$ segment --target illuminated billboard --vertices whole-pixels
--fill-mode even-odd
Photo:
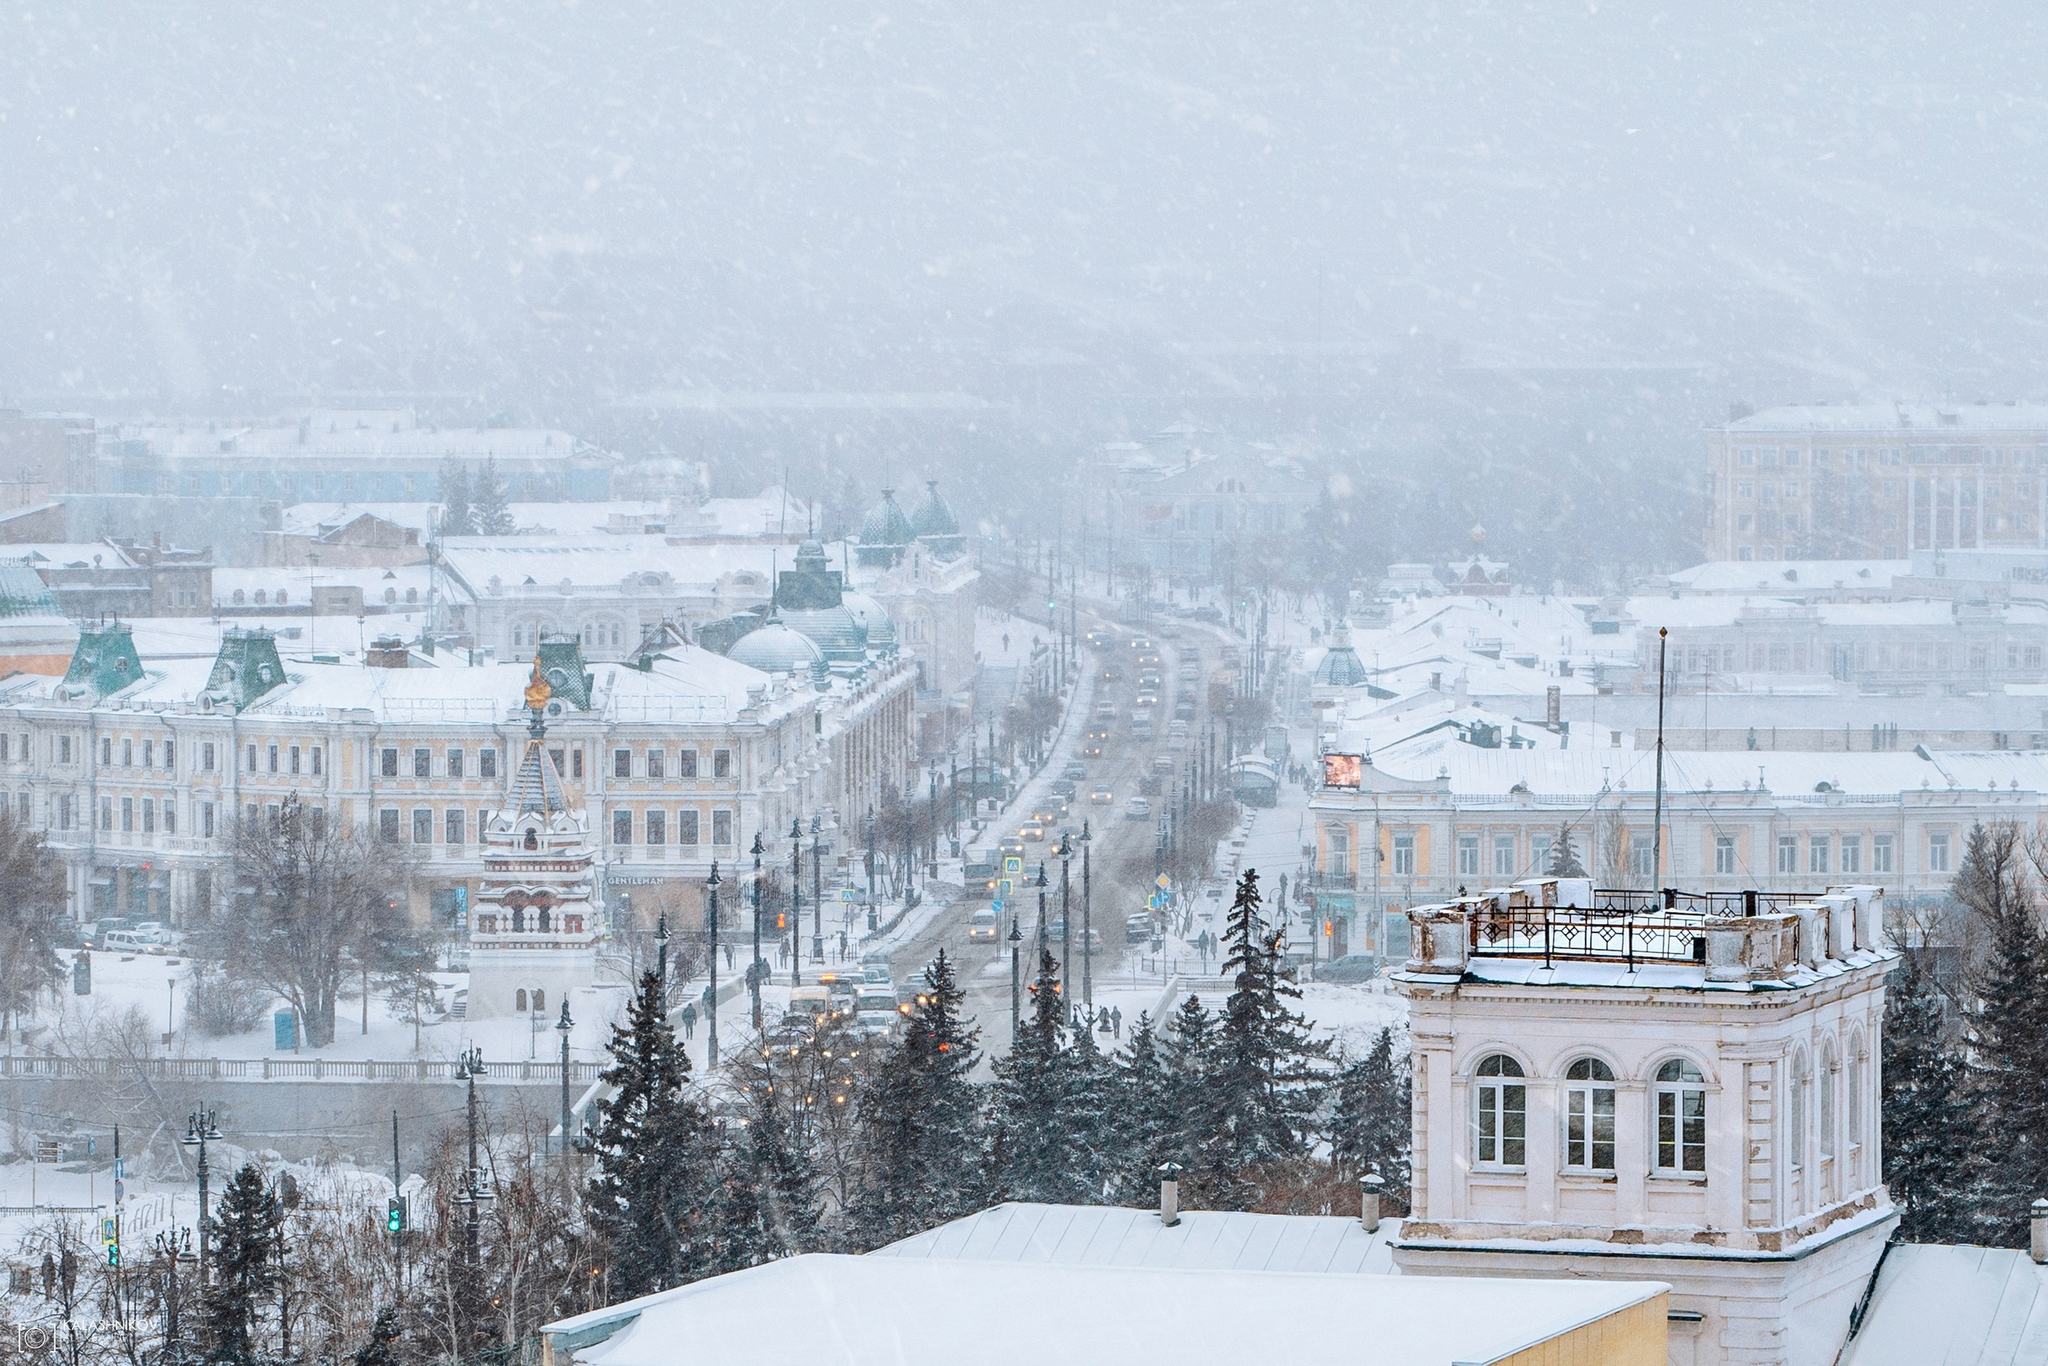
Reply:
[[[1356,789],[1361,788],[1363,760],[1361,755],[1330,753],[1323,756],[1324,774],[1324,785],[1328,787]]]

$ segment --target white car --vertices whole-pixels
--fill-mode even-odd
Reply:
[[[1126,820],[1148,820],[1152,813],[1149,800],[1144,797],[1140,796],[1131,798],[1126,802],[1124,812]]]

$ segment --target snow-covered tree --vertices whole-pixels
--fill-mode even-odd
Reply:
[[[1884,1140],[1884,1180],[1902,1215],[1898,1237],[1907,1242],[1968,1241],[1974,1233],[1969,1197],[1970,1129],[1958,1120],[1964,1112],[1965,1067],[1957,1049],[1952,1014],[1920,950],[1909,949],[1889,983],[1883,1032],[1881,1109]]]
[[[475,534],[491,536],[512,534],[515,528],[509,505],[507,488],[497,469],[493,455],[476,474],[471,484],[470,495]]]
[[[1344,1178],[1355,1179],[1375,1170],[1383,1178],[1391,1212],[1407,1208],[1412,1124],[1410,1071],[1407,1055],[1397,1052],[1393,1029],[1382,1028],[1366,1055],[1350,1062],[1339,1072],[1329,1137],[1333,1159]]]
[[[1286,1005],[1302,993],[1280,973],[1280,936],[1271,930],[1263,917],[1256,870],[1247,870],[1239,881],[1224,934],[1227,951],[1224,974],[1235,982],[1217,1027],[1210,1088],[1217,1110],[1215,1127],[1203,1137],[1195,1181],[1206,1197],[1224,1208],[1249,1208],[1257,1197],[1259,1167],[1299,1156],[1309,1149],[1321,1082],[1313,1063],[1327,1055],[1327,1044],[1313,1040],[1306,1018]]]
[[[869,1247],[910,1235],[982,1206],[980,1091],[969,1079],[979,1059],[975,1048],[980,1033],[960,1013],[965,998],[943,949],[926,969],[923,989],[901,1035],[860,1090],[859,1184],[847,1222],[855,1245]]]
[[[626,1022],[614,1024],[608,1047],[614,1061],[602,1076],[613,1094],[597,1103],[598,1124],[594,1141],[596,1170],[584,1193],[590,1222],[609,1245],[612,1292],[621,1299],[684,1283],[705,1273],[708,1261],[703,1225],[711,1203],[709,1175],[715,1154],[708,1118],[690,1086],[690,1064],[665,1017],[659,980],[652,971],[643,974]]]
[[[262,1316],[276,1287],[277,1201],[255,1165],[244,1164],[230,1181],[212,1218],[210,1277],[202,1303],[203,1360],[211,1366],[256,1366],[269,1358],[258,1338]]]
[[[445,537],[474,535],[475,527],[471,482],[466,469],[451,456],[443,462],[438,479],[438,497],[443,507],[439,534]]]
[[[1557,837],[1551,848],[1550,862],[1546,872],[1548,876],[1581,878],[1586,876],[1586,871],[1573,845],[1571,827],[1567,823],[1560,825]]]

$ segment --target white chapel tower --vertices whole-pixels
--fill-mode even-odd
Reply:
[[[543,745],[549,689],[537,657],[524,699],[531,717],[523,757],[513,771],[503,807],[491,816],[483,833],[483,872],[471,921],[468,1018],[557,1014],[571,992],[589,990],[594,980],[599,926],[592,899],[594,859],[585,812],[570,808],[559,776]]]
[[[1410,1005],[1414,1076],[1412,1213],[1392,1249],[1398,1267],[1411,1274],[1660,1280],[1671,1284],[1670,1360],[1677,1366],[1831,1366],[1897,1217],[1882,1183],[1879,1066],[1885,977],[1897,958],[1881,937],[1881,888],[1849,887],[1802,895],[1596,891],[1586,879],[1544,878],[1412,912],[1414,956],[1393,978]]]

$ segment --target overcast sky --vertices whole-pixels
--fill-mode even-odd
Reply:
[[[1836,377],[1843,391],[2034,397],[2045,322],[2043,24],[2039,5],[1772,5],[1078,4],[376,4],[297,0],[287,5],[14,5],[0,25],[0,394],[47,398],[364,390],[579,391],[595,402],[656,387],[969,388],[987,362],[1055,354],[1382,352],[1416,331],[1459,342],[1467,360],[1537,364],[1784,363]]]

